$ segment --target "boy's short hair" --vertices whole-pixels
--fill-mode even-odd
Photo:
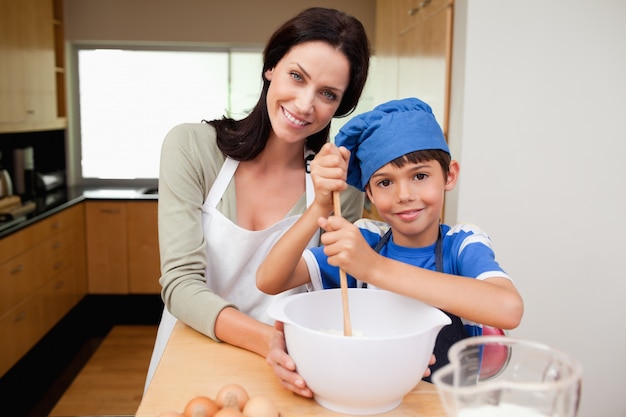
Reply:
[[[448,176],[451,159],[451,154],[442,150],[434,149],[432,150],[423,150],[411,152],[395,159],[389,162],[391,164],[399,168],[401,168],[408,163],[416,164],[431,161],[437,161],[441,167],[444,179],[445,180]]]
[[[347,182],[363,192],[373,173],[388,163],[402,156],[416,151],[437,150],[450,154],[444,135],[432,112],[431,106],[416,98],[406,98],[401,100],[393,100],[375,107],[372,111],[366,112],[354,117],[341,128],[335,139],[335,145],[345,147],[351,151],[348,172]]]

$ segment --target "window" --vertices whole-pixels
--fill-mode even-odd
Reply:
[[[226,114],[236,119],[243,118],[256,103],[261,90],[262,50],[221,48],[199,50],[190,48],[173,50],[147,47],[109,47],[73,44],[71,56],[74,92],[71,107],[73,124],[69,128],[70,136],[68,176],[70,183],[88,186],[155,186],[159,171],[160,148],[165,135],[175,124],[220,118]],[[354,115],[373,108],[373,100],[367,85]],[[339,129],[351,116],[333,120],[330,138],[335,136]]]
[[[226,49],[211,51],[185,51],[93,48],[95,47],[76,47],[77,99],[78,125],[73,127],[73,132],[80,140],[73,141],[78,147],[73,165],[75,182],[83,184],[99,184],[107,180],[120,183],[129,180],[158,179],[160,149],[163,138],[173,126],[180,123],[214,119],[227,114],[239,119],[257,103],[261,87],[262,51],[241,51]]]

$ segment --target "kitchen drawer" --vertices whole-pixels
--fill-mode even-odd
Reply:
[[[24,300],[15,308],[0,317],[0,339],[2,342],[2,352],[0,355],[0,376],[7,371],[27,352],[38,342],[42,335],[43,326],[39,295],[36,293]]]
[[[72,230],[66,230],[51,238],[42,244],[43,248],[42,252],[43,256],[41,260],[42,264],[42,272],[46,280],[66,269],[72,264],[72,260],[74,256],[74,239],[75,235]]]
[[[45,331],[49,330],[65,316],[78,302],[82,296],[79,289],[75,278],[73,269],[67,269],[60,273],[42,287],[39,291],[39,297],[41,302],[42,322]]]
[[[82,205],[77,205],[64,210],[47,218],[41,220],[31,226],[10,235],[0,240],[0,264],[19,255],[35,245],[61,231],[80,224]]]
[[[66,230],[35,246],[26,252],[0,265],[0,315],[8,311],[40,287],[48,280],[71,265],[72,261],[72,251],[74,235],[71,230]]]
[[[0,316],[16,306],[35,291],[45,282],[44,267],[42,260],[45,256],[45,249],[43,245],[39,245],[34,248],[0,265]]]
[[[86,292],[84,205],[79,204],[40,221],[20,231],[0,240],[0,339],[2,343],[0,358],[0,376],[6,372],[79,302]]]

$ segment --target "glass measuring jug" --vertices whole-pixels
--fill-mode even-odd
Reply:
[[[580,363],[574,358],[549,346],[540,343],[503,336],[484,336],[464,339],[454,344],[449,351],[450,363],[434,373],[432,380],[438,390],[448,417],[577,417],[582,380],[582,369]]]

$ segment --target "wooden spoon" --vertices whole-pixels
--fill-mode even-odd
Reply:
[[[349,308],[348,297],[348,290],[347,277],[346,272],[342,269],[340,269],[340,283],[342,299],[343,311],[343,318],[344,336],[352,336],[352,332]],[[340,193],[339,191],[334,191],[333,196],[334,214],[341,217]]]

